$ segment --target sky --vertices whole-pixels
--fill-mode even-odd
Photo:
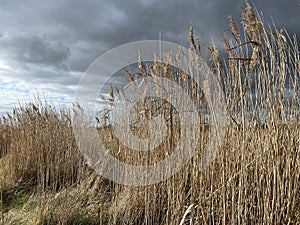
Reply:
[[[169,41],[188,47],[188,39],[189,23],[193,24],[195,32],[199,34],[200,41],[205,45],[213,40],[217,44],[221,44],[222,33],[229,29],[228,15],[232,15],[236,21],[240,21],[240,8],[246,5],[244,0],[135,0],[128,1],[106,0],[89,0],[85,1],[79,0],[28,0],[24,1],[10,0],[1,0],[0,11],[0,114],[9,111],[14,107],[34,99],[34,95],[38,93],[50,102],[62,104],[71,104],[79,81],[93,61],[106,52],[120,45],[135,41],[146,40],[158,40],[160,31],[162,40]],[[296,33],[300,37],[300,0],[254,0],[249,2],[256,7],[259,12],[263,12],[264,20],[268,23],[275,23],[278,28],[285,27],[290,34]]]

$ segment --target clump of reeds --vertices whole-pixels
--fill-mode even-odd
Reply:
[[[77,149],[75,140],[72,132],[71,119],[71,113],[66,109],[57,110],[49,105],[39,102],[37,103],[32,103],[22,107],[14,109],[12,114],[8,113],[2,117],[1,126],[1,137],[3,141],[0,148],[5,149],[6,155],[4,155],[2,172],[11,183],[24,182],[31,182],[43,188],[59,189],[67,185],[71,185],[77,181],[80,171],[80,166],[82,162],[81,157]]]
[[[231,31],[223,36],[226,57],[222,59],[219,48],[212,46],[207,46],[211,54],[210,62],[211,74],[219,84],[224,92],[228,123],[226,135],[217,158],[207,170],[199,171],[199,163],[209,135],[209,129],[203,129],[200,135],[197,151],[190,163],[170,179],[157,185],[154,189],[141,187],[133,189],[125,188],[116,200],[120,205],[114,208],[118,220],[135,221],[130,213],[135,212],[136,208],[127,210],[122,201],[136,203],[128,196],[135,195],[145,205],[140,210],[141,221],[152,221],[148,223],[178,224],[178,222],[193,224],[227,224],[266,223],[270,224],[289,223],[295,224],[299,219],[299,199],[296,194],[300,191],[299,178],[299,137],[299,52],[296,37],[290,38],[287,32],[265,25],[259,16],[248,3],[242,11],[242,27],[238,27],[233,17],[229,17]],[[191,85],[188,74],[181,71],[177,77],[169,64],[153,63],[148,71],[141,61],[139,66],[144,76],[151,76],[155,79],[160,76],[175,80],[188,90],[192,95],[197,97],[200,106],[208,107],[205,103],[205,91]],[[139,161],[150,163],[139,155],[133,156],[128,149],[122,149],[122,144],[115,139],[116,150],[123,160],[134,164]],[[199,39],[195,41],[192,26],[189,37],[191,48],[197,55],[201,56]],[[172,145],[158,147],[158,152],[167,152],[171,154]],[[141,109],[136,111],[145,113],[151,106],[143,104]],[[162,218],[157,208],[166,209]],[[179,62],[184,56],[172,56]],[[147,196],[158,196],[151,200]],[[159,153],[155,152],[153,157],[157,157]],[[199,94],[193,95],[193,89]],[[158,194],[156,190],[160,190],[163,194]],[[194,64],[190,63],[191,71]],[[154,200],[156,208],[152,207]],[[210,113],[209,109],[204,113]],[[169,117],[175,116],[169,113]]]

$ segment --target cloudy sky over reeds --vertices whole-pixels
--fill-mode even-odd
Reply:
[[[202,42],[207,44],[212,38],[215,44],[221,43],[222,33],[228,31],[228,14],[232,15],[239,23],[241,7],[245,6],[245,2],[236,0],[195,0],[191,1],[179,0],[168,0],[162,1],[156,0],[134,1],[94,0],[85,1],[77,0],[42,1],[34,0],[20,1],[12,0],[2,0],[0,7],[0,113],[10,111],[12,107],[18,105],[18,101],[24,102],[32,98],[32,94],[38,92],[49,97],[50,101],[67,103],[72,101],[77,84],[86,69],[98,56],[119,45],[138,40],[158,39],[161,30],[163,40],[177,43],[188,47],[188,34],[189,24],[192,23]],[[252,3],[258,10],[263,12],[265,21],[269,23],[275,23],[278,28],[285,27],[291,34],[295,33],[300,37],[300,8],[298,0],[253,0]]]

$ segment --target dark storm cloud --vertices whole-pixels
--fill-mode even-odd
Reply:
[[[155,0],[139,1],[100,1],[96,0],[86,1],[75,0],[55,1],[39,1],[29,0],[24,4],[14,1],[3,0],[1,4],[0,17],[5,18],[0,21],[1,29],[11,40],[5,43],[8,49],[17,44],[13,53],[23,61],[31,63],[42,63],[52,65],[61,65],[70,56],[71,69],[84,70],[95,58],[111,48],[128,42],[147,39],[158,39],[160,30],[164,40],[176,42],[180,44],[188,45],[188,33],[189,23],[192,22],[202,41],[206,44],[212,36],[214,40],[220,40],[222,32],[229,28],[227,18],[230,13],[236,20],[240,21],[240,8],[244,5],[244,1],[231,0],[189,1],[168,0],[162,1]],[[266,0],[264,1],[252,1],[258,10],[264,12],[267,22],[271,22],[271,15],[279,26],[284,26],[293,33],[299,33],[297,24],[300,19],[299,8],[296,1]],[[25,50],[23,55],[18,55],[17,49]],[[4,41],[2,36],[0,43]]]
[[[171,41],[188,47],[188,36],[189,24],[192,23],[201,40],[203,48],[212,38],[216,44],[221,45],[222,33],[228,29],[228,14],[232,15],[240,25],[240,8],[246,5],[244,0],[153,0],[135,0],[129,1],[107,0],[91,0],[87,1],[77,0],[46,1],[30,0],[25,1],[7,0],[2,0],[0,11],[0,67],[6,63],[12,67],[8,71],[5,65],[0,72],[0,82],[9,77],[10,82],[17,82],[21,79],[23,87],[29,88],[33,86],[40,87],[45,87],[58,91],[57,95],[72,95],[80,76],[95,59],[110,49],[129,42],[150,39],[158,39],[160,30],[164,41]],[[252,2],[259,12],[263,11],[265,22],[272,23],[272,17],[279,28],[286,27],[289,33],[296,33],[300,36],[300,9],[298,0],[253,0]]]
[[[66,62],[70,54],[70,49],[64,46],[63,44],[53,40],[49,40],[46,35],[37,35],[26,33],[23,34],[15,34],[13,35],[9,34],[1,38],[0,44],[0,48],[6,50],[1,52],[7,59],[13,60],[20,64],[36,64],[44,66],[48,66],[60,68],[67,68]]]
[[[267,22],[271,24],[274,22],[277,28],[286,28],[290,35],[297,34],[299,40],[300,30],[299,22],[300,20],[300,9],[299,0],[289,0],[285,1],[275,0],[266,0],[262,1],[256,0],[257,1],[253,1],[255,6],[259,12],[262,12]]]

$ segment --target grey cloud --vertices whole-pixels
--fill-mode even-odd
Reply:
[[[298,38],[300,35],[300,28],[299,30],[300,12],[299,1],[297,0],[291,0],[285,1],[275,0],[277,1],[271,0],[263,0],[265,1],[254,0],[253,2],[258,11],[263,13],[265,19],[267,23],[273,24],[273,21],[278,29],[283,27],[286,28],[290,35],[291,34],[297,34]]]
[[[4,54],[9,58],[16,61],[20,63],[38,64],[44,66],[49,66],[56,67],[62,69],[67,69],[67,61],[70,54],[70,50],[62,44],[54,41],[49,40],[46,35],[33,35],[26,33],[24,34],[18,34],[12,37],[8,36],[0,39],[0,44],[1,48],[6,50]]]
[[[245,5],[243,1],[231,0],[223,1],[219,0],[199,1],[168,0],[164,1],[153,0],[141,1],[136,0],[130,1],[104,1],[92,0],[87,2],[78,0],[50,1],[27,0],[26,5],[18,4],[14,1],[3,0],[0,13],[7,18],[4,23],[0,21],[1,27],[10,31],[27,32],[34,36],[40,33],[47,34],[48,42],[55,41],[70,49],[70,61],[71,69],[84,71],[95,58],[111,48],[129,42],[147,39],[157,39],[161,30],[163,40],[175,42],[181,44],[188,45],[188,28],[191,21],[203,44],[207,44],[212,36],[216,42],[221,41],[221,34],[229,27],[227,18],[230,13],[239,22],[240,18],[240,8]],[[299,8],[294,1],[285,2],[278,0],[269,0],[263,1],[253,0],[259,11],[264,11],[267,22],[271,22],[271,16],[275,17],[275,21],[280,26],[285,26],[292,32],[298,33]],[[46,58],[44,63],[57,64]],[[39,57],[32,60],[39,63]],[[65,56],[59,55],[57,59]]]
[[[10,71],[0,70],[1,78],[3,79],[9,80],[16,83],[24,83],[24,85],[28,84],[28,86],[38,88],[42,86],[44,87],[56,89],[61,86],[67,87],[68,86],[72,86],[76,87],[76,86],[80,80],[82,73],[71,72],[64,70],[58,70],[46,68],[42,68],[34,65],[30,65],[23,69],[19,69],[12,72]],[[13,76],[11,75],[13,72]]]
[[[150,39],[158,39],[160,30],[162,33],[162,40],[171,41],[188,47],[188,36],[189,22],[193,24],[196,33],[198,33],[204,50],[212,36],[215,43],[220,45],[223,32],[230,27],[227,19],[229,14],[233,16],[238,24],[240,23],[240,8],[245,5],[244,1],[236,0],[146,0],[142,1],[138,0],[127,1],[111,0],[91,0],[87,1],[75,0],[50,1],[28,0],[23,2],[14,0],[2,0],[0,11],[0,61],[7,61],[13,68],[12,72],[7,71],[5,76],[9,76],[11,80],[21,80],[29,85],[27,86],[46,87],[52,88],[63,95],[71,94],[81,75],[95,59],[110,49],[129,42]],[[266,22],[271,23],[273,18],[278,27],[286,27],[289,32],[300,35],[300,28],[298,24],[300,20],[300,8],[297,0],[284,1],[280,0],[252,0],[258,11],[262,11]],[[0,78],[5,77],[1,73]]]

